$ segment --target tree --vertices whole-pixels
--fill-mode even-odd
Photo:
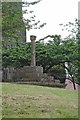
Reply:
[[[59,79],[61,82],[65,82],[65,68],[67,69],[69,73],[74,80],[73,82],[78,80],[76,79],[78,74],[78,64],[77,64],[78,62],[77,57],[78,55],[76,51],[77,51],[77,43],[76,45],[75,40],[71,39],[68,40],[68,38],[65,42],[65,40],[63,41],[60,37],[59,40],[61,41],[60,44],[55,44],[54,39],[50,40],[50,38],[49,37],[49,41],[46,43],[44,43],[43,39],[41,42],[41,40],[36,42],[36,64],[41,66],[43,67],[43,71],[46,73],[48,73],[56,77],[55,78],[55,79]],[[4,60],[3,65],[4,67],[13,66],[16,68],[17,67],[22,67],[26,65],[30,65],[31,59],[31,54],[30,50],[31,48],[31,44],[29,43],[25,43],[27,44],[20,44],[19,46],[7,49],[7,50],[5,49],[3,53],[3,62]],[[65,62],[67,62],[69,67],[70,68],[66,68],[65,65]],[[56,37],[54,34],[54,38]]]
[[[3,41],[3,45],[6,44],[10,45],[12,42],[12,45],[16,44],[17,46],[19,42],[23,42],[23,41],[25,42],[26,40],[26,29],[29,30],[33,28],[35,28],[35,29],[43,27],[46,24],[44,23],[38,26],[38,23],[40,23],[40,21],[37,21],[36,23],[35,18],[37,16],[33,15],[32,16],[33,11],[29,11],[28,8],[29,7],[31,6],[29,5],[34,5],[40,2],[40,0],[36,2],[30,2],[32,3],[26,2],[3,2],[2,5],[2,19],[3,17],[2,24],[2,31]],[[31,18],[23,19],[23,15],[24,13],[31,14],[30,17]],[[22,6],[25,7],[27,8],[23,11],[22,10]],[[24,35],[25,37],[23,37]],[[33,22],[35,23],[32,23]]]
[[[43,27],[45,27],[43,26],[47,24],[45,23],[43,23],[41,24],[39,19],[37,22],[36,17],[34,14],[34,11],[32,10],[28,10],[28,7],[30,7],[30,5],[34,5],[40,2],[42,0],[37,0],[39,1],[31,2],[23,2],[23,5],[22,6],[26,9],[23,10],[23,14],[28,14],[26,15],[31,14],[31,16],[27,18],[28,19],[23,18],[26,28],[29,32],[30,29],[39,29]],[[32,16],[32,14],[33,14],[33,15]]]
[[[75,18],[75,23],[73,23],[69,22],[69,23],[65,25],[61,24],[62,25],[65,27],[63,28],[69,31],[69,36],[65,38],[64,43],[65,41],[66,46],[69,51],[73,51],[71,52],[70,53],[67,57],[68,60],[69,58],[70,62],[68,62],[69,67],[65,69],[69,70],[68,71],[71,77],[72,83],[73,81],[74,88],[75,90],[75,86],[74,82],[78,82],[80,85],[80,80],[79,77],[80,79],[79,70],[80,72],[79,68],[80,62],[79,58],[80,60],[79,56],[80,42],[79,43],[80,39],[80,21],[76,19]]]
[[[10,45],[18,44],[18,41],[24,41],[26,40],[22,40],[26,38],[22,36],[25,36],[25,29],[26,31],[22,18],[22,3],[20,2],[3,2],[2,5],[2,30],[3,44],[4,45],[6,46],[12,44]]]

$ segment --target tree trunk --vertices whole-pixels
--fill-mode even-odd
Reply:
[[[70,69],[65,66],[64,66],[68,71],[68,72],[70,75],[72,79],[71,80],[73,84],[74,90],[76,90],[75,81],[73,76],[70,70]]]
[[[74,81],[74,77],[72,75],[72,79],[74,90],[76,90],[75,82]]]

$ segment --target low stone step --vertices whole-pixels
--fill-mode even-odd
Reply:
[[[25,84],[38,85],[43,86],[54,87],[65,88],[66,86],[66,84],[58,83],[56,83],[52,82],[54,83],[49,82],[51,83],[47,82],[43,83],[39,82],[15,82],[18,84]]]

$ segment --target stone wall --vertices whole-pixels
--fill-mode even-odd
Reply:
[[[0,70],[0,83],[2,80],[2,70]]]
[[[15,69],[10,67],[11,68],[4,68],[2,71],[2,81],[8,82],[7,81],[9,82],[10,80],[10,82],[14,79],[12,79],[14,75]]]

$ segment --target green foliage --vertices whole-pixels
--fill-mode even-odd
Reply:
[[[39,1],[29,2],[23,2],[22,7],[23,5],[24,10],[22,11],[24,15],[25,14],[28,15],[29,13],[30,17],[26,18],[28,19],[23,18],[26,28],[29,32],[30,29],[39,29],[45,26],[47,24],[45,23],[41,23],[40,20],[36,20],[36,16],[34,15],[34,11],[32,10],[28,10],[28,6],[29,7],[32,5],[34,5],[40,2],[42,0],[37,0]]]
[[[30,57],[31,59],[30,55],[31,56],[30,52],[31,54],[30,50],[30,46],[31,48],[30,43],[26,44],[22,44],[24,43],[20,44],[18,45],[20,46],[17,46],[10,48],[7,49],[3,48],[3,52],[2,56],[3,62],[2,63],[3,67],[5,67],[12,66],[16,68],[16,67],[20,67],[26,65],[30,65]]]
[[[57,64],[59,65],[54,65],[49,71],[49,73],[53,76],[55,77],[53,78],[60,80],[61,83],[64,83],[66,78],[66,75],[65,70],[63,66],[63,64]]]
[[[20,39],[21,35],[22,35],[21,32],[22,31],[24,30],[24,24],[22,18],[22,12],[21,14],[22,9],[21,6],[22,8],[22,3],[12,2],[3,2],[2,5],[2,33],[3,37],[9,39],[9,40],[14,39]]]
[[[73,37],[79,39],[80,37],[80,20],[76,19],[75,19],[74,23],[70,22],[69,22],[66,24],[60,24],[60,26],[63,26],[62,30],[64,31],[65,30],[69,32],[69,36],[68,34],[67,38],[72,38]]]

